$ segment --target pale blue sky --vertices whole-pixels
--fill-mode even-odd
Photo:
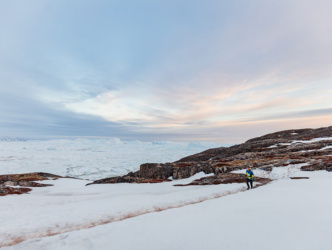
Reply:
[[[123,139],[156,140],[203,140],[236,143],[252,137],[283,129],[327,126],[332,125],[332,18],[330,14],[332,2],[327,0],[248,1],[186,1],[156,1],[48,0],[12,1],[0,0],[0,127],[2,136],[115,136]]]

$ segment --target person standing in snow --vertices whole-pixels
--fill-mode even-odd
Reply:
[[[253,187],[253,179],[254,175],[250,167],[248,167],[246,171],[246,182],[248,189],[247,187],[248,191],[251,186],[251,190]],[[249,184],[250,182],[250,187],[249,188]]]

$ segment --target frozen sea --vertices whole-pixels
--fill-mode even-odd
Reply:
[[[203,151],[207,149],[212,148],[231,145],[203,142],[195,142],[185,143],[165,141],[155,142],[127,141],[123,141],[118,138],[81,138],[49,139],[3,138],[0,141],[0,175],[34,172],[46,172],[66,176],[92,180],[127,174],[130,171],[137,171],[142,163],[163,163],[176,161],[183,157]]]

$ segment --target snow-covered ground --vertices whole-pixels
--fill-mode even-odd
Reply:
[[[275,180],[269,184],[247,191],[245,184],[225,184],[210,186],[172,186],[176,184],[185,184],[206,175],[200,173],[187,179],[155,184],[106,184],[85,186],[89,181],[70,178],[44,181],[55,186],[35,188],[28,194],[0,197],[0,248],[5,249],[28,250],[84,250],[105,249],[128,250],[188,250],[210,250],[219,249],[238,250],[247,249],[260,250],[315,249],[328,250],[332,249],[332,242],[329,238],[332,234],[332,200],[330,196],[332,189],[332,173],[324,171],[308,172],[299,171],[303,164],[275,168],[270,172],[254,168],[255,176],[267,177]],[[66,139],[54,140],[0,141],[0,174],[30,172],[39,171],[84,178],[91,180],[108,176],[118,175],[137,170],[140,164],[146,162],[168,162],[213,147],[222,146],[214,144],[158,142],[160,143],[124,142],[117,139]],[[290,177],[309,177],[309,179],[290,179]],[[244,173],[245,169],[234,172]]]
[[[291,143],[308,143],[317,142],[321,141],[332,140],[332,137],[323,137],[319,138],[314,138],[310,140],[295,140]]]
[[[306,144],[316,142],[323,141],[327,141],[332,140],[332,137],[323,137],[319,138],[314,138],[310,140],[293,140],[292,142],[288,143],[279,143],[275,145],[270,146],[267,148],[274,148],[278,146],[278,145],[281,146],[289,146],[293,144],[301,143],[305,143]]]
[[[87,138],[40,140],[8,139],[0,139],[0,174],[12,174],[34,172],[47,172],[64,176],[76,177],[85,179],[94,180],[109,177],[123,175],[131,171],[137,171],[141,163],[154,162],[160,163],[176,161],[183,157],[203,151],[210,148],[226,146],[222,144],[198,142],[199,143],[157,142],[123,141],[117,138]]]
[[[271,173],[260,170],[254,170],[256,176],[269,176],[276,180],[271,183],[253,190],[246,191],[245,184],[227,184],[211,186],[196,186],[174,187],[173,184],[188,183],[193,179],[201,177],[201,173],[189,179],[157,184],[109,184],[85,186],[86,180],[61,179],[56,181],[46,181],[42,183],[54,183],[53,187],[36,188],[29,194],[1,197],[0,216],[1,223],[0,242],[4,245],[20,243],[3,249],[31,250],[64,249],[115,249],[120,250],[193,249],[202,250],[227,249],[232,250],[253,249],[257,250],[314,249],[332,249],[331,235],[332,231],[332,200],[330,196],[332,189],[332,173],[324,171],[310,172],[301,172],[299,164],[275,169]],[[306,176],[311,179],[292,180],[288,177]]]
[[[197,186],[175,187],[172,185],[188,183],[195,179],[206,176],[203,172],[187,179],[157,184],[109,184],[85,186],[88,182],[83,180],[69,179],[61,179],[41,182],[46,183],[54,184],[54,186],[39,188],[34,188],[31,193],[18,196],[16,195],[1,197],[0,218],[1,223],[0,234],[0,241],[4,246],[20,240],[41,237],[76,230],[106,223],[118,221],[125,218],[166,209],[179,207],[218,197],[243,190],[243,185],[237,184],[218,186],[207,186],[201,187]]]

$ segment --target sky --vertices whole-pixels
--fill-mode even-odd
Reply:
[[[214,0],[118,0],[29,0],[0,0],[0,136],[99,136],[116,137],[126,140],[212,141],[227,143],[240,143],[250,138],[285,129],[314,128],[332,125],[332,17],[330,13],[332,0],[240,0],[236,1]]]

